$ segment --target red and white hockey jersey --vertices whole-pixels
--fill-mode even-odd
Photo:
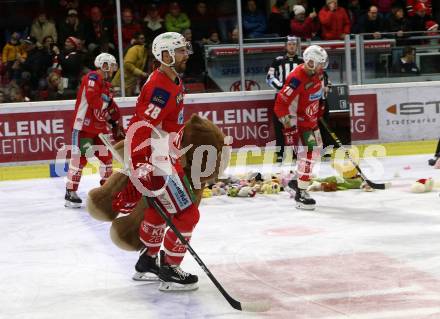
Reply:
[[[107,121],[108,117],[107,102],[102,101],[102,93],[110,97],[110,92],[111,84],[103,79],[101,75],[95,71],[92,71],[83,76],[80,87],[77,93],[77,97],[75,107],[75,114],[73,128],[74,129],[91,133],[108,133]]]
[[[323,85],[322,81],[323,77],[323,73],[312,75],[313,76],[308,75],[304,69],[304,64],[301,64],[294,69],[288,76],[282,88],[277,95],[275,102],[274,111],[278,118],[282,118],[287,116],[291,117],[290,124],[301,128],[310,129],[315,129],[318,125],[317,121],[322,114],[322,107],[320,101],[323,95]]]
[[[151,137],[153,127],[169,133],[178,132],[182,129],[184,124],[183,107],[184,87],[181,79],[177,78],[178,83],[173,81],[158,68],[152,73],[143,87],[136,103],[136,111],[131,121],[130,126],[140,121],[146,121],[151,127],[143,125],[135,131],[131,144],[132,156],[141,155],[149,155],[151,151],[149,146],[135,151],[139,145]]]

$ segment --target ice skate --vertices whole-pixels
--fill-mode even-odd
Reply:
[[[162,280],[158,290],[165,291],[187,291],[194,290],[198,289],[198,276],[185,272],[178,265],[174,265],[162,264],[160,268],[159,275],[159,279]]]
[[[81,207],[82,201],[77,194],[76,191],[74,191],[66,189],[65,200],[65,207],[70,208],[79,208]]]
[[[314,210],[315,208],[316,201],[312,198],[311,198],[309,194],[306,190],[297,188],[296,194],[295,197],[296,204],[296,208],[306,210]]]
[[[179,265],[170,265],[165,262],[165,252],[161,250],[160,255],[160,263],[159,278],[161,282],[158,290],[165,291],[189,291],[198,289],[198,277],[182,270]]]
[[[159,271],[158,258],[157,256],[153,257],[147,255],[147,249],[145,246],[140,252],[139,258],[135,266],[136,273],[133,275],[132,279],[136,281],[158,281],[159,279],[158,274],[159,276]]]
[[[293,179],[289,181],[285,190],[288,194],[289,192],[290,198],[294,198],[298,189],[298,184],[296,179]]]

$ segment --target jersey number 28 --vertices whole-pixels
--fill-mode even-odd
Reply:
[[[151,103],[147,106],[147,110],[146,108],[145,113],[148,117],[154,118],[152,119],[157,119],[157,118],[161,111],[161,108]]]

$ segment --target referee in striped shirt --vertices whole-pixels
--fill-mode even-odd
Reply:
[[[299,46],[299,39],[294,36],[287,36],[286,47],[286,54],[282,56],[277,56],[273,61],[268,71],[266,79],[267,84],[274,88],[277,92],[281,89],[288,74],[298,65],[303,63],[303,59],[297,55],[297,50]],[[282,130],[283,126],[279,121],[274,112],[273,118],[277,147],[281,147],[277,153],[277,162],[282,162],[284,151],[284,140]]]

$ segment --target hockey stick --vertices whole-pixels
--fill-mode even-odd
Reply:
[[[211,280],[223,296],[234,309],[242,311],[255,312],[264,312],[270,310],[270,303],[266,301],[241,302],[235,299],[229,295],[223,287],[217,280],[208,268],[200,258],[194,250],[189,243],[183,236],[171,220],[155,202],[149,198],[145,196],[148,202],[153,205],[156,210],[166,222],[169,227],[171,228],[178,238],[187,248],[190,253],[205,273]]]
[[[155,207],[157,211],[165,221],[167,225],[171,228],[178,238],[187,248],[190,253],[205,273],[211,280],[223,296],[234,309],[242,311],[255,312],[264,312],[269,310],[271,306],[268,301],[259,301],[241,302],[231,297],[217,280],[208,268],[200,258],[188,242],[170,219],[155,202],[148,197],[144,195],[147,201]],[[125,170],[127,170],[126,164],[110,142],[104,134],[100,134],[99,136],[105,145],[112,154],[116,160],[123,164]]]
[[[352,158],[350,154],[347,149],[344,148],[341,142],[337,136],[333,131],[332,132],[323,118],[321,118],[320,121],[323,126],[332,138],[338,147],[342,149],[347,157],[354,166],[359,173],[361,177],[371,188],[376,189],[386,189],[390,187],[392,183],[386,182],[388,183],[375,183],[368,179],[357,164]]]

